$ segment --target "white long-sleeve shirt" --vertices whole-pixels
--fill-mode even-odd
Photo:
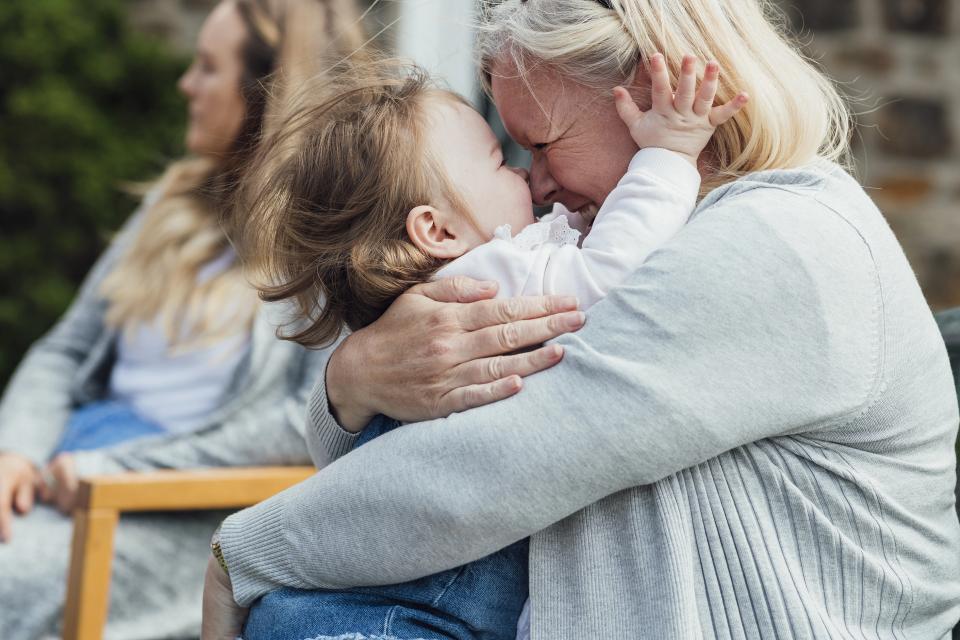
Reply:
[[[627,172],[600,208],[589,234],[578,244],[582,227],[578,215],[556,205],[553,212],[513,235],[508,224],[498,227],[493,239],[448,264],[437,273],[437,277],[463,276],[500,282],[498,297],[560,294],[578,296],[582,310],[593,305],[643,263],[651,253],[676,234],[687,221],[694,208],[700,184],[700,175],[692,165],[675,153],[664,149],[650,148],[638,151],[630,163]]]

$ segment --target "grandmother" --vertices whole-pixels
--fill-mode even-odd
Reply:
[[[535,200],[581,211],[602,204],[637,151],[613,109],[611,87],[632,82],[641,109],[650,108],[646,62],[663,51],[676,78],[683,53],[718,60],[725,72],[717,100],[725,103],[741,88],[752,100],[713,140],[701,165],[704,192],[690,224],[610,296],[592,308],[583,329],[557,338],[565,353],[561,364],[526,379],[523,391],[509,399],[448,416],[453,410],[512,394],[511,380],[541,366],[534,353],[499,357],[561,331],[552,299],[497,301],[475,281],[437,282],[402,295],[380,321],[350,336],[334,353],[312,399],[310,437],[317,460],[344,454],[369,418],[378,413],[422,423],[401,428],[347,454],[306,482],[224,521],[219,539],[226,570],[211,562],[207,575],[205,638],[238,633],[245,608],[276,589],[336,589],[403,582],[461,565],[530,535],[531,635],[534,639],[760,637],[945,638],[960,616],[960,529],[954,509],[954,452],[959,412],[944,345],[909,265],[882,215],[842,165],[847,151],[848,114],[834,86],[779,33],[766,3],[755,0],[504,0],[487,8],[479,44],[491,94],[511,137],[532,152],[531,183]],[[279,598],[262,601],[280,620],[301,614],[305,601]]]

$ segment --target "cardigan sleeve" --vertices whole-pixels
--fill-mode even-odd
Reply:
[[[344,335],[323,352],[318,373],[316,377],[307,403],[306,420],[306,441],[311,458],[318,470],[349,452],[354,446],[361,432],[353,433],[342,428],[331,413],[326,390],[325,372],[330,357],[346,336]]]

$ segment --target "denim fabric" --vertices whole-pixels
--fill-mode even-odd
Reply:
[[[67,424],[61,441],[54,453],[99,449],[144,436],[164,434],[165,429],[141,417],[127,404],[115,401],[101,401],[88,404],[74,411]]]
[[[397,585],[354,588],[342,591],[309,591],[287,588],[268,593],[252,606],[243,634],[244,640],[302,640],[320,638],[358,637],[367,639],[428,640],[515,640],[517,621],[528,594],[527,575],[528,540],[524,539],[502,550],[461,567]],[[359,446],[399,426],[395,421],[379,416],[365,430],[357,442]]]

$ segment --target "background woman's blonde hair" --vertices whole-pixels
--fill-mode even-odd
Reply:
[[[146,213],[128,248],[102,284],[101,293],[108,302],[106,322],[125,331],[158,318],[171,344],[180,346],[213,340],[228,334],[248,330],[258,306],[256,294],[247,281],[239,261],[209,279],[199,278],[202,267],[228,250],[229,243],[221,223],[241,224],[222,219],[230,207],[241,169],[284,103],[289,89],[330,66],[331,61],[346,57],[363,47],[364,36],[353,0],[224,0],[234,4],[248,31],[242,53],[244,68],[240,89],[245,105],[245,120],[228,156],[220,159],[188,158],[173,163],[153,187],[161,194]]]
[[[564,77],[608,95],[613,86],[630,81],[638,64],[646,64],[654,53],[663,52],[675,87],[683,54],[692,54],[703,60],[716,59],[723,72],[716,100],[725,104],[741,90],[749,93],[750,101],[731,121],[719,128],[708,146],[712,174],[703,181],[702,193],[751,172],[800,166],[821,157],[847,165],[850,124],[849,110],[834,85],[786,37],[782,18],[770,0],[526,0],[484,0],[477,47],[487,90],[497,61],[508,60],[523,77],[538,64],[546,64]]]
[[[334,73],[310,83],[292,100],[292,109],[277,130],[260,148],[247,172],[257,178],[246,185],[237,203],[246,216],[239,246],[264,301],[294,300],[299,312],[292,333],[278,335],[312,348],[333,341],[345,326],[355,330],[375,321],[395,298],[414,285],[426,281],[446,262],[421,252],[409,239],[406,229],[407,212],[420,205],[448,206],[465,215],[470,215],[426,141],[425,132],[429,124],[424,107],[429,99],[463,103],[461,97],[435,87],[423,70],[402,61],[369,59],[340,65]]]

